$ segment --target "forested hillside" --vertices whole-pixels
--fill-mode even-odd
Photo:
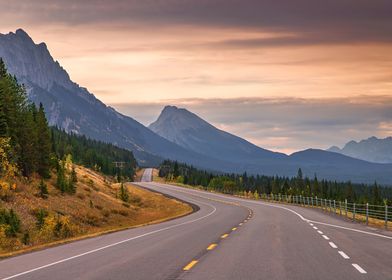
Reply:
[[[376,182],[372,185],[358,184],[354,184],[350,182],[340,182],[324,180],[318,180],[316,175],[314,178],[303,177],[301,169],[298,170],[298,175],[295,177],[262,176],[264,175],[250,176],[245,173],[241,175],[235,174],[225,174],[210,172],[198,169],[191,166],[173,161],[166,160],[160,165],[159,172],[159,176],[175,182],[195,186],[201,186],[207,190],[213,190],[230,194],[240,194],[245,191],[248,192],[262,194],[279,194],[292,195],[315,196],[328,199],[343,200],[347,199],[349,202],[364,203],[368,202],[375,205],[382,205],[386,202],[392,206],[392,188],[379,186]]]
[[[57,128],[51,128],[51,135],[53,146],[53,150],[58,158],[63,158],[70,154],[74,162],[76,163],[103,173],[107,175],[121,175],[128,179],[132,180],[135,174],[135,169],[137,164],[132,152],[115,146],[111,144],[90,139],[85,136],[81,136],[73,134],[69,134]],[[114,162],[123,162],[124,166],[120,169],[115,167]]]

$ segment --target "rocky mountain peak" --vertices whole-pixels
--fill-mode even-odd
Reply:
[[[32,41],[31,37],[27,34],[27,32],[20,28],[16,30],[15,35],[20,38],[25,39],[31,40]],[[11,33],[12,35],[12,32]]]
[[[69,76],[65,70],[56,62],[50,54],[48,49],[45,43],[35,44],[29,35],[22,29],[17,29],[15,33],[11,32],[7,34],[0,34],[0,57],[2,57],[5,62],[10,73],[18,77],[19,81],[27,85],[27,87],[31,87],[33,83],[45,90],[49,90],[56,84],[70,89],[74,87],[74,83],[70,80]]]

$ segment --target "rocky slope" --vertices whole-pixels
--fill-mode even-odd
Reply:
[[[349,142],[342,148],[335,146],[328,149],[328,151],[339,153],[356,158],[372,162],[383,163],[392,163],[392,137],[381,139],[374,137],[369,138],[358,142],[354,141]]]

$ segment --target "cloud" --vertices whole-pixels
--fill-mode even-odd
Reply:
[[[270,39],[258,39],[221,42],[227,45],[238,45],[249,47],[276,44],[309,44],[331,42],[335,43],[344,42],[372,41],[377,42],[392,42],[392,18],[390,14],[392,7],[392,2],[388,0],[369,1],[365,0],[334,0],[326,1],[304,0],[235,0],[231,1],[223,0],[167,0],[159,1],[147,0],[143,1],[135,0],[114,0],[109,2],[100,0],[80,1],[75,0],[65,1],[60,0],[12,1],[0,0],[2,10],[0,14],[3,19],[40,24],[63,24],[71,26],[85,25],[112,24],[120,28],[127,28],[132,27],[161,29],[167,26],[195,26],[211,28],[235,28],[253,30],[268,30],[277,33],[285,33],[289,32],[298,35],[294,37],[285,37]]]
[[[392,97],[386,96],[358,96],[350,98],[310,99],[290,98],[245,98],[223,99],[185,99],[167,100],[151,103],[111,104],[123,113],[133,116],[138,120],[147,125],[158,117],[160,110],[166,105],[176,105],[180,107],[184,107],[210,122],[220,129],[226,130],[265,148],[287,152],[291,152],[312,147],[317,148],[327,148],[333,145],[342,145],[351,140],[359,140],[373,136],[383,137],[390,136],[392,120]]]

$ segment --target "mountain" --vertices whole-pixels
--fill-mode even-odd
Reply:
[[[230,164],[216,160],[212,160],[204,156],[185,149],[159,136],[135,120],[119,113],[112,108],[105,105],[86,89],[73,82],[68,74],[50,54],[45,43],[35,44],[25,31],[19,29],[14,33],[0,34],[0,56],[5,62],[9,72],[17,77],[18,81],[23,83],[26,87],[29,99],[35,103],[43,103],[50,125],[61,127],[67,132],[71,132],[98,140],[114,144],[132,151],[140,164],[149,166],[156,165],[164,158],[168,158],[182,161],[208,168],[212,168],[217,165],[230,169]]]
[[[303,173],[312,178],[316,173],[319,178],[323,178],[342,181],[351,180],[355,182],[373,183],[375,180],[380,183],[388,184],[392,184],[392,179],[389,177],[392,172],[392,164],[380,164],[372,163],[332,152],[315,149],[310,149],[294,153],[289,156],[281,153],[277,153],[258,147],[251,143],[241,138],[218,129],[193,113],[185,109],[178,108],[174,106],[166,106],[156,121],[149,125],[149,128],[161,136],[185,148],[213,158],[219,159],[236,164],[236,171],[246,171],[249,173],[257,174],[291,176],[295,176],[299,167],[302,168]]]
[[[317,149],[310,149],[298,152],[290,155],[290,161],[300,164],[301,167],[304,174],[316,174],[320,178],[326,178],[341,181],[352,181],[358,183],[366,183],[371,184],[376,181],[382,184],[392,185],[391,175],[392,173],[392,164],[371,163],[367,161],[361,160],[340,154]]]
[[[359,141],[360,142],[352,141],[349,142],[341,149],[335,145],[327,150],[329,151],[342,154],[356,158],[372,162],[381,163],[392,163],[392,137],[389,137],[382,139],[377,138],[373,136],[367,139]]]
[[[19,82],[24,83],[30,100],[36,103],[43,102],[50,124],[80,135],[85,135],[93,139],[107,142],[132,151],[140,165],[149,166],[157,165],[162,159],[176,160],[211,170],[240,173],[245,172],[256,174],[295,176],[299,167],[303,169],[305,175],[312,176],[316,173],[321,178],[371,183],[375,180],[383,184],[392,184],[392,165],[371,163],[330,152],[317,150],[306,150],[289,156],[260,148],[245,140],[216,128],[189,111],[172,107],[166,107],[157,121],[148,128],[130,117],[123,115],[100,101],[86,89],[73,82],[58,62],[54,60],[45,43],[35,44],[25,31],[19,29],[14,33],[0,34],[0,55],[4,60],[10,72],[16,76]]]
[[[262,160],[272,160],[286,158],[287,155],[270,151],[259,147],[239,137],[218,129],[188,110],[178,108],[174,106],[166,106],[156,121],[148,126],[150,129],[161,136],[187,149],[216,158],[219,158],[226,161],[244,163],[253,163]]]

